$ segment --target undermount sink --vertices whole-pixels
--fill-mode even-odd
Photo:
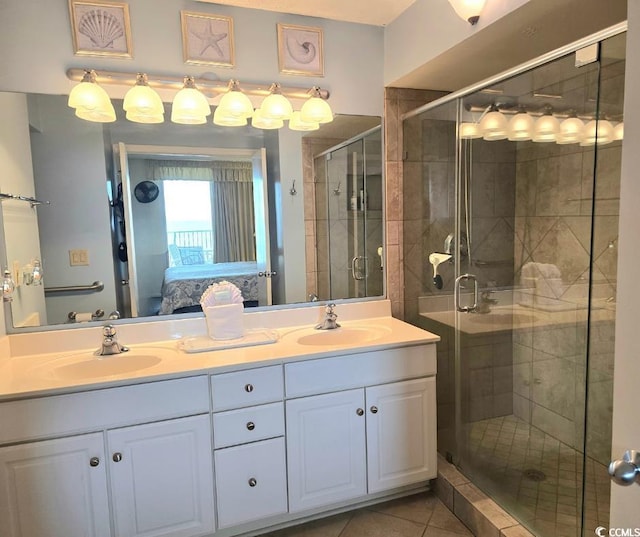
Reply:
[[[303,334],[295,336],[298,344],[310,346],[356,345],[373,341],[381,338],[390,332],[389,328],[375,326],[373,327],[342,327],[330,330],[323,330],[305,329]]]
[[[42,366],[46,376],[51,378],[77,380],[112,376],[144,370],[153,367],[166,359],[176,355],[174,350],[158,347],[142,347],[118,354],[103,356],[97,356],[91,351],[72,354],[56,359]]]

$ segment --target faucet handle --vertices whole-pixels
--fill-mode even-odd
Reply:
[[[105,325],[103,328],[103,336],[108,337],[112,337],[116,335],[116,331],[114,327],[111,325]]]
[[[334,309],[336,306],[336,304],[334,303],[329,303],[326,305],[325,312],[329,314],[334,313]]]

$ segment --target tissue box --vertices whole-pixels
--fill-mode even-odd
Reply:
[[[222,340],[237,339],[243,337],[244,333],[243,316],[244,304],[230,304],[225,305],[205,307],[204,310],[209,337],[218,340]]]

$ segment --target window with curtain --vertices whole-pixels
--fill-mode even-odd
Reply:
[[[193,264],[244,261],[256,261],[256,254],[254,230],[253,182],[252,164],[248,162],[232,161],[147,160],[147,179],[155,181],[164,181],[173,185],[165,191],[166,213],[173,212],[174,204],[180,201],[180,212],[185,215],[185,222],[202,212],[203,202],[203,181],[207,186],[208,196],[209,230],[186,229],[179,233],[168,233],[168,248],[171,264]],[[201,217],[193,222],[198,222],[205,221]]]

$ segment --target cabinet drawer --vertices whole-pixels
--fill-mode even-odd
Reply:
[[[283,375],[281,366],[266,367],[216,375],[211,376],[213,411],[226,410],[279,401],[283,400]]]
[[[59,436],[139,423],[169,419],[194,414],[209,412],[209,396],[206,376],[154,382],[136,385],[7,402],[0,404],[0,444],[54,436]]]
[[[284,409],[283,402],[270,404],[223,412],[214,414],[213,420],[214,426],[214,445],[216,449],[284,435]]]
[[[436,375],[436,349],[435,344],[424,345],[312,360],[285,365],[286,397],[297,397],[393,382],[400,380]]]
[[[220,528],[230,527],[254,520],[287,512],[286,468],[285,461],[285,447],[284,438],[277,438],[249,444],[215,451],[215,468],[218,514],[218,524]]]

